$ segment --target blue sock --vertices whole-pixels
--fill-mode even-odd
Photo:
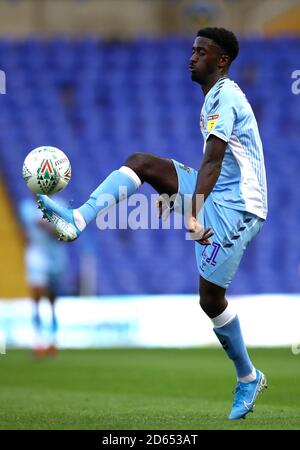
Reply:
[[[51,326],[50,327],[49,340],[50,344],[55,345],[56,343],[56,339],[58,328],[58,326],[57,321],[55,316],[52,316]]]
[[[41,320],[38,310],[36,310],[33,314],[33,322],[34,326],[36,329],[36,330],[40,331],[41,327],[42,323],[41,325]]]
[[[53,311],[55,310],[52,310],[52,314],[51,327],[51,331],[52,335],[55,335],[56,334],[58,329],[58,325],[55,312]]]
[[[220,342],[227,354],[229,358],[233,360],[236,370],[238,377],[243,377],[249,375],[253,369],[253,365],[249,357],[243,338],[238,317],[236,316],[231,322],[222,327],[214,328],[214,331]]]
[[[113,172],[102,182],[90,196],[89,200],[78,209],[87,224],[93,220],[102,209],[106,209],[116,203],[133,194],[138,189],[141,184],[141,181],[136,173],[128,167],[122,166],[120,169]],[[106,198],[108,199],[104,205],[97,205],[99,197],[104,194],[112,196]],[[121,188],[121,193],[127,195],[123,195],[120,199],[120,192],[119,188]]]
[[[38,304],[35,304],[35,310],[33,313],[32,320],[33,318],[34,334],[35,334],[34,343],[35,348],[37,348],[41,347],[43,338],[42,334],[42,324],[41,317],[39,313],[39,309]]]

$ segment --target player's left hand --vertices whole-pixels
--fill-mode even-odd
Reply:
[[[211,243],[212,242],[208,239],[215,233],[211,230],[211,227],[204,228],[197,220],[195,217],[192,216],[187,219],[187,224],[188,230],[190,234],[191,239],[196,241],[197,242],[202,245],[210,245]]]

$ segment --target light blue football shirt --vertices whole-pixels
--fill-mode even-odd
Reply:
[[[204,153],[207,138],[213,134],[228,143],[226,149],[219,178],[211,193],[214,202],[235,209],[249,212],[265,219],[267,215],[267,194],[266,175],[264,162],[263,149],[256,120],[252,109],[245,95],[236,83],[228,78],[222,78],[214,85],[207,94],[202,109],[200,119],[200,128],[204,138]]]

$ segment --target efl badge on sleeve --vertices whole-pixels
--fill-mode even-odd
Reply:
[[[217,123],[219,118],[219,114],[212,114],[207,116],[207,129],[209,132],[213,130],[215,127]]]

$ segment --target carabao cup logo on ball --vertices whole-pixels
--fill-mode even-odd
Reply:
[[[68,158],[63,151],[55,147],[43,146],[44,147],[39,147],[31,151],[27,156],[23,164],[23,176],[24,180],[31,191],[37,194],[42,194],[51,195],[60,191],[66,187],[71,178],[71,166]]]
[[[45,158],[42,162],[40,167],[37,170],[37,179],[42,191],[46,194],[47,194],[54,190],[58,183],[59,179],[59,177],[51,159]]]

